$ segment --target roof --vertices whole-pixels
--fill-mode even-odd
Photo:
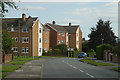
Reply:
[[[50,31],[50,29],[49,29],[45,26],[42,24],[43,28],[43,30],[47,30]]]
[[[23,22],[22,18],[3,18],[2,21],[3,24],[7,25],[7,27],[18,27],[18,25],[22,26],[21,27],[25,26],[23,27],[29,27],[27,26],[31,27],[33,27],[31,26],[35,23],[33,22],[36,21],[38,17],[35,17],[31,18],[26,18],[25,22],[24,20]],[[18,24],[19,22],[20,24]],[[3,27],[5,27],[4,25]]]
[[[68,26],[64,26],[53,24],[47,23],[47,25],[54,29],[56,31],[65,32],[72,33],[76,33],[77,28],[78,30],[79,25]]]

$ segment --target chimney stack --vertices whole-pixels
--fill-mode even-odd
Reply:
[[[69,24],[70,27],[72,25],[70,21]]]
[[[22,20],[25,21],[26,16],[27,15],[23,13],[22,16]]]
[[[53,21],[53,24],[55,24],[55,21]]]
[[[31,16],[27,17],[30,18],[31,18]]]

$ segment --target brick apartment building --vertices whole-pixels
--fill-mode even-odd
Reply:
[[[43,48],[45,51],[46,53],[50,48],[50,29],[46,28],[48,27],[43,26],[43,39],[42,37],[43,40],[42,45],[43,43]]]
[[[13,48],[12,47],[13,53],[14,54],[18,54],[22,56],[24,55],[35,56],[41,56],[42,54],[42,33],[43,29],[42,31],[43,28],[38,18],[39,17],[33,17],[29,16],[27,19],[25,14],[22,14],[22,18],[4,18],[2,19],[3,27],[2,25],[2,30],[5,31],[5,30],[9,32],[12,38],[15,39],[15,44]]]
[[[55,21],[53,21],[52,24],[48,23],[45,24],[45,25],[49,30],[50,28],[50,48],[54,47],[56,45],[64,43],[64,44],[68,45],[68,41],[69,43],[69,47],[72,48],[76,48],[80,50],[81,52],[82,48],[82,33],[79,25],[72,25],[70,22],[68,26],[64,26],[58,25],[55,24]]]

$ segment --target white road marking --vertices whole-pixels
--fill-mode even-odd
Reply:
[[[77,68],[73,66],[74,69],[78,69]]]
[[[83,70],[79,69],[80,72],[85,72]]]
[[[88,73],[85,74],[89,76],[92,78],[94,78],[94,76],[93,76]]]

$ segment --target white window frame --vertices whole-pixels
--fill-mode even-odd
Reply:
[[[47,39],[45,39],[45,43],[47,43]]]
[[[29,43],[29,37],[22,37],[22,43]],[[28,42],[24,42],[23,38],[26,39],[28,38]]]
[[[29,52],[29,48],[27,47],[22,47],[22,53],[30,53]],[[23,51],[24,49],[24,52]]]
[[[59,39],[58,41],[59,45],[61,43]]]
[[[11,32],[15,31],[14,30],[13,26],[11,29]]]
[[[18,47],[14,47],[12,48],[13,52],[18,52]]]
[[[39,48],[39,52],[41,52],[41,48]]]
[[[29,28],[27,27],[23,27],[22,30],[23,33],[28,33],[29,32]],[[26,29],[25,31],[23,30]]]

